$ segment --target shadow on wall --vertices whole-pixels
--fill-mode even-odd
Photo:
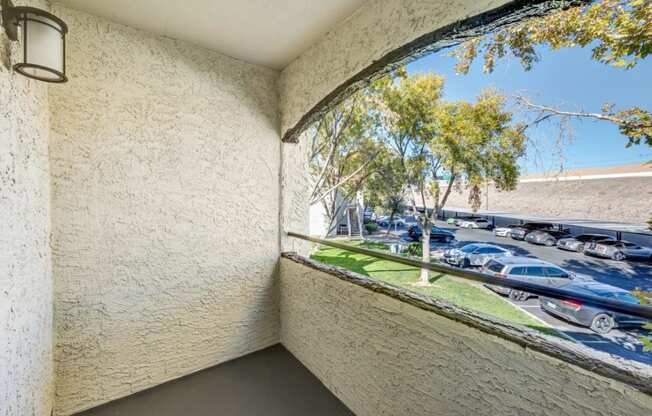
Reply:
[[[11,44],[7,36],[3,32],[0,36],[0,62],[7,70],[11,70],[11,57],[10,59],[11,51]]]

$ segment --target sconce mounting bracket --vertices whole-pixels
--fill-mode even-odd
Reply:
[[[2,18],[2,24],[9,39],[13,41],[18,41],[18,33],[17,26],[14,21],[15,16],[13,12],[14,6],[11,0],[1,0],[1,4],[2,10],[1,14]]]

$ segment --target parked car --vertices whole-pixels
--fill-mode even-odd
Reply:
[[[464,223],[470,221],[472,221],[482,219],[481,217],[473,216],[466,216],[462,217],[458,217],[454,219],[454,223],[456,226],[460,226]]]
[[[390,226],[390,217],[388,216],[380,216],[376,221],[377,224],[382,227],[386,228]],[[400,217],[396,216],[392,219],[391,224],[391,226],[401,228],[405,226],[406,224],[404,220]]]
[[[554,228],[553,224],[549,223],[541,222],[527,222],[511,229],[510,234],[510,238],[518,240],[524,240],[527,234],[535,230],[550,229]]]
[[[525,240],[529,243],[543,245],[550,247],[556,246],[558,240],[566,237],[570,236],[569,230],[563,229],[564,230],[552,229],[544,229],[542,230],[536,230],[529,233],[525,236]]]
[[[616,312],[570,300],[562,300],[544,297],[540,297],[539,301],[542,309],[546,312],[557,317],[591,329],[600,334],[607,334],[614,328],[640,327],[646,323],[645,319]],[[638,305],[639,300],[628,291],[608,285],[596,282],[579,282],[574,281],[563,287],[579,294],[585,294],[603,297]]]
[[[495,227],[493,231],[494,235],[501,237],[509,237],[511,233],[512,230],[519,227],[520,225],[513,224],[505,227]]]
[[[489,229],[492,227],[492,223],[485,219],[481,218],[479,219],[469,220],[465,220],[460,222],[459,226],[463,228],[484,229]]]
[[[478,266],[482,266],[490,260],[496,258],[512,256],[512,252],[499,246],[489,244],[477,243],[472,243],[459,248],[457,248],[446,250],[443,257],[445,262],[454,265],[462,267]]]
[[[652,259],[652,249],[648,247],[644,247],[631,242],[620,240],[603,240],[591,243],[585,246],[584,250],[584,254],[592,255],[602,257],[609,258],[620,261],[630,258],[641,259]]]
[[[454,234],[449,231],[440,228],[432,225],[431,230],[430,240],[441,241],[448,243],[454,240],[455,238]],[[413,241],[420,241],[422,237],[422,230],[420,226],[412,226],[408,228],[408,234],[409,238]]]
[[[564,250],[579,252],[583,252],[586,245],[594,242],[610,240],[615,240],[615,238],[611,236],[599,234],[582,234],[574,237],[562,238],[557,241],[557,248]]]
[[[451,218],[447,218],[446,223],[451,225],[455,225],[457,220],[456,218],[450,217]]]
[[[512,256],[493,259],[487,262],[481,271],[497,277],[503,277],[530,283],[534,283],[551,287],[560,287],[566,285],[574,280],[591,281],[590,277],[573,273],[553,264],[535,258],[518,256]],[[526,300],[533,295],[529,293],[500,286],[490,285],[486,285],[492,290],[500,294],[507,295],[513,300],[521,301]]]
[[[403,218],[405,225],[409,227],[412,226],[417,226],[418,224],[417,219],[416,217],[412,215],[408,215]]]

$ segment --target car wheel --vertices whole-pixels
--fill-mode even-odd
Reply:
[[[598,313],[592,320],[590,328],[595,332],[601,334],[606,334],[610,332],[614,327],[615,323],[612,317],[605,313]]]
[[[626,258],[625,254],[619,251],[617,251],[612,255],[612,259],[619,261],[621,261],[625,259]]]
[[[544,244],[546,245],[544,246],[551,247],[555,245],[555,241],[553,240],[546,240]]]
[[[584,244],[579,244],[581,245],[577,246],[577,252],[579,253],[583,253],[585,248]]]
[[[461,264],[461,267],[464,268],[469,268],[471,266],[470,261],[468,258],[464,258],[464,259]]]
[[[510,290],[509,294],[508,295],[509,299],[510,299],[514,301],[523,301],[527,300],[528,296],[529,295],[525,292],[516,290]]]

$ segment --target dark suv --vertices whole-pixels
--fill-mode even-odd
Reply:
[[[449,231],[439,228],[435,226],[431,226],[431,231],[430,240],[441,241],[447,243],[453,241],[455,238],[454,234]],[[422,230],[420,226],[410,226],[408,229],[408,234],[409,238],[413,241],[420,241],[422,237]]]
[[[533,231],[537,230],[550,229],[554,229],[554,225],[552,223],[540,222],[527,222],[516,227],[512,229],[510,235],[512,239],[520,240],[524,240],[527,234]]]

